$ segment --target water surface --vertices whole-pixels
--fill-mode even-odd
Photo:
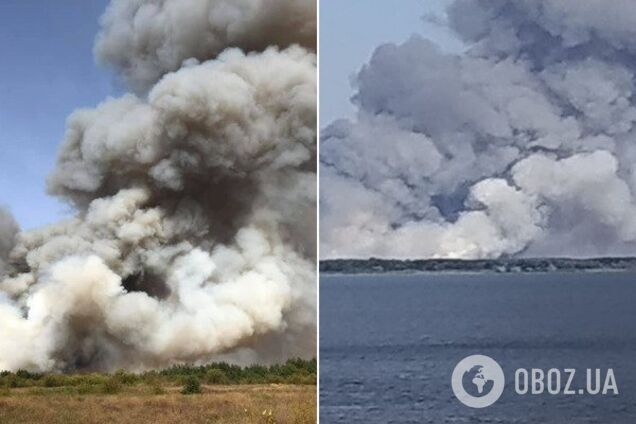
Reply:
[[[320,276],[320,419],[325,423],[618,423],[636,423],[636,275],[628,273],[537,273],[533,274],[428,274],[406,275]],[[515,395],[514,390],[514,369],[519,368],[579,368],[577,387],[586,385],[582,373],[587,368],[613,368],[620,392],[618,396],[585,396]],[[501,399],[492,406],[479,410],[467,408],[456,400],[450,387],[451,372],[458,361],[471,354],[484,354],[496,359],[502,366],[506,375],[506,388]]]

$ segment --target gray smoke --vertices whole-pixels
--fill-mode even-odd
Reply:
[[[8,257],[15,243],[15,239],[19,229],[18,225],[11,214],[4,208],[0,207],[0,275],[3,275],[9,272],[9,268]]]
[[[95,54],[98,61],[115,67],[135,90],[142,91],[147,89],[166,73],[180,68],[185,59],[205,60],[215,56],[229,46],[240,48],[245,51],[261,51],[274,44],[282,48],[295,44],[314,50],[316,46],[316,2],[304,0],[113,0],[101,20],[103,29],[95,43]]]
[[[281,0],[268,7],[262,1],[113,1],[103,18],[103,29],[95,46],[99,57],[117,67],[136,89],[158,80],[142,98],[132,94],[108,99],[93,109],[78,110],[69,117],[57,164],[48,181],[49,191],[78,209],[75,218],[34,231],[19,233],[9,249],[15,227],[0,213],[0,265],[8,255],[8,265],[0,277],[0,369],[66,370],[79,369],[138,369],[221,359],[237,362],[271,362],[294,356],[314,356],[316,344],[315,274],[316,218],[316,57],[311,47],[315,41],[315,8],[313,1]],[[292,19],[282,14],[295,11]]]
[[[321,137],[321,250],[323,257],[353,256],[490,258],[511,255],[564,255],[577,256],[633,254],[636,248],[636,166],[634,83],[636,56],[636,4],[628,0],[607,2],[599,0],[456,0],[448,9],[448,24],[467,45],[463,54],[449,54],[417,35],[400,45],[381,45],[356,79],[357,92],[353,100],[359,111],[354,121],[337,121],[324,130]]]

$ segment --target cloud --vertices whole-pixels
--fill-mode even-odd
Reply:
[[[352,121],[336,121],[321,134],[321,179],[326,188],[321,194],[321,251],[324,257],[441,257],[484,258],[511,255],[570,255],[575,256],[627,254],[635,250],[631,214],[634,202],[634,121],[633,21],[636,17],[636,8],[629,2],[605,2],[586,0],[575,3],[553,0],[455,0],[448,10],[450,26],[467,45],[462,54],[447,53],[416,34],[400,45],[381,45],[355,78],[357,116]]]

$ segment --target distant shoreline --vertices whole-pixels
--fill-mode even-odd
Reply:
[[[583,259],[567,258],[526,258],[478,260],[444,259],[429,259],[407,260],[385,259],[372,258],[368,259],[339,259],[321,260],[319,264],[319,273],[331,275],[398,274],[429,273],[537,273],[572,272],[636,272],[636,257],[600,257]]]

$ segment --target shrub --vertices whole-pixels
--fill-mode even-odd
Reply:
[[[156,382],[151,385],[151,393],[154,395],[161,395],[166,394],[166,390],[158,383]]]
[[[205,365],[180,364],[161,370],[153,370],[138,374],[120,370],[110,375],[102,373],[56,374],[39,374],[24,370],[14,372],[0,371],[0,386],[8,389],[21,387],[63,388],[53,392],[66,392],[70,394],[103,393],[117,393],[126,385],[143,384],[148,392],[155,394],[163,394],[165,385],[182,385],[184,394],[201,392],[201,383],[221,385],[232,384],[317,384],[316,370],[317,366],[316,360],[290,359],[284,363],[267,366],[255,365],[243,367],[223,362],[213,363]]]
[[[27,380],[37,380],[41,378],[43,374],[36,373],[32,373],[28,371],[23,369],[18,369],[20,370],[16,371],[16,376],[22,379]]]
[[[120,392],[121,390],[121,385],[118,378],[116,377],[111,377],[110,379],[105,382],[102,386],[102,392],[106,394],[115,394]]]
[[[130,385],[134,384],[139,380],[138,376],[133,373],[128,373],[124,370],[120,369],[114,375],[120,383],[126,385]]]
[[[6,383],[9,388],[25,387],[23,381],[14,374],[10,374],[6,379]]]
[[[230,380],[221,369],[212,368],[207,371],[205,379],[208,384],[219,384],[221,385],[230,384]]]
[[[47,388],[64,386],[64,383],[63,378],[57,375],[53,374],[49,374],[44,377],[42,381],[42,385]]]
[[[105,384],[110,378],[106,375],[95,373],[88,374],[81,374],[66,376],[65,377],[66,384],[73,386],[79,386],[84,385],[93,386],[97,386]]]
[[[186,395],[191,394],[196,394],[201,393],[201,389],[199,379],[195,377],[191,376],[190,376],[186,378],[184,382],[184,386],[181,392],[181,393]]]
[[[85,382],[83,382],[77,386],[77,393],[80,394],[88,394],[94,392],[94,386],[91,385]]]

